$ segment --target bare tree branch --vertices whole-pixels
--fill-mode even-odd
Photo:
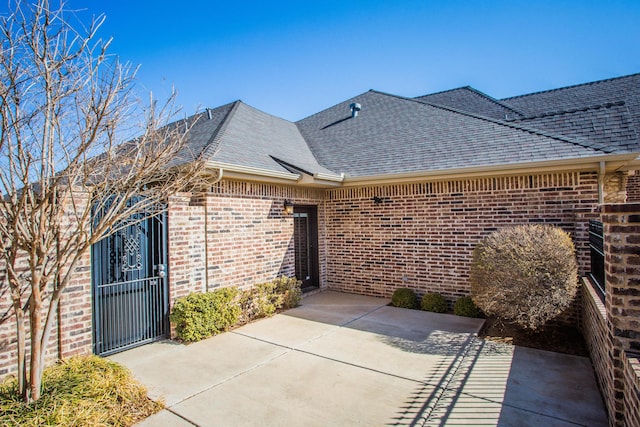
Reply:
[[[19,376],[29,377],[19,385],[26,399],[35,400],[39,397],[45,350],[48,346],[58,304],[78,265],[96,242],[126,226],[133,215],[140,221],[161,212],[167,197],[199,183],[202,166],[192,155],[184,158],[186,137],[192,123],[183,122],[167,125],[175,113],[175,95],[159,110],[152,97],[147,108],[134,95],[135,69],[107,53],[110,42],[97,37],[105,16],[94,18],[86,25],[62,3],[52,9],[48,0],[41,0],[33,6],[16,0],[11,14],[0,18],[0,209],[0,265],[5,266],[5,278],[0,286],[7,286],[13,302],[13,313],[17,323]],[[130,131],[131,121],[141,111],[137,138],[120,144],[123,133]],[[28,338],[31,349],[28,363],[25,342]]]

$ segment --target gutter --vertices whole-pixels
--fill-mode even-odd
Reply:
[[[456,168],[433,171],[420,171],[403,173],[348,177],[344,177],[343,186],[357,186],[375,184],[396,183],[423,180],[429,181],[459,178],[465,178],[546,172],[571,171],[601,171],[601,163],[605,163],[606,169],[603,173],[607,171],[616,171],[635,166],[640,166],[639,158],[637,153],[596,156],[582,158],[562,159],[537,162],[513,163],[509,164],[463,168]]]
[[[229,176],[234,174],[242,174],[273,178],[291,181],[298,181],[301,177],[301,175],[288,172],[284,172],[274,171],[266,169],[233,164],[214,161],[207,162],[207,168],[214,168],[224,170],[226,175]]]
[[[214,168],[224,172],[225,178],[244,179],[265,182],[269,182],[290,185],[296,183],[306,186],[319,187],[335,187],[344,181],[344,174],[336,175],[322,173],[316,173],[312,175],[307,175],[303,173],[296,173],[276,171],[266,169],[212,161],[207,163],[207,168]]]
[[[604,185],[606,172],[640,169],[640,158],[637,152],[624,154],[613,154],[576,158],[549,160],[534,162],[528,162],[428,171],[422,171],[349,177],[343,173],[339,175],[320,173],[309,175],[275,171],[266,169],[213,161],[207,162],[207,169],[217,169],[219,172],[215,182],[221,181],[224,171],[224,178],[241,179],[290,185],[294,184],[322,188],[376,185],[422,181],[431,181],[451,179],[474,178],[493,176],[518,175],[533,173],[583,171],[596,171],[598,175],[599,201],[601,204],[604,197]]]
[[[334,175],[322,173],[314,173],[313,177],[320,180],[336,182],[343,182],[345,178],[345,174],[343,172],[339,175]]]

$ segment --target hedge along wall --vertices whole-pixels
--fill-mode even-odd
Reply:
[[[342,291],[389,297],[395,288],[407,286],[421,292],[439,292],[451,301],[470,292],[468,277],[472,252],[478,240],[500,227],[508,225],[535,222],[557,225],[570,232],[576,245],[581,273],[589,271],[588,230],[588,219],[597,217],[597,173],[567,173],[471,179],[385,186],[342,188],[327,191],[327,278],[329,288]],[[382,199],[377,204],[373,197]]]
[[[297,205],[309,205],[318,207],[320,284],[322,288],[326,285],[324,190],[236,181],[223,180],[213,186],[209,192],[198,194],[185,193],[172,198],[169,204],[169,270],[171,301],[191,292],[229,286],[246,287],[271,280],[280,275],[294,276],[295,271],[293,245],[293,215],[285,214],[283,208],[285,199]]]

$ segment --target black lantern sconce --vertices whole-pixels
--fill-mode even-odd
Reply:
[[[372,200],[375,205],[379,205],[385,203],[391,203],[391,199],[390,198],[374,196],[371,200]]]
[[[289,200],[284,200],[284,212],[289,215],[294,213],[294,207],[293,203]]]

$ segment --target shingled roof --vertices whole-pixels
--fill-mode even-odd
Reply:
[[[362,180],[402,175],[464,173],[468,171],[491,171],[537,167],[541,165],[575,163],[597,165],[604,158],[627,162],[635,159],[640,150],[640,74],[499,100],[468,86],[415,98],[406,98],[371,90],[294,123],[258,110],[238,101],[201,113],[185,120],[193,125],[187,137],[190,156],[205,160],[209,166],[244,173],[294,180],[311,185],[334,185],[347,179]],[[353,102],[362,105],[358,116],[352,116],[350,106]]]
[[[469,86],[458,88],[417,97],[415,99],[433,104],[437,104],[497,119],[521,118],[526,116],[519,111]]]
[[[585,145],[610,153],[630,152],[638,149],[638,137],[633,122],[626,105],[623,101],[613,103],[560,112],[547,113],[520,119],[515,122],[531,127],[548,131],[549,133],[571,137]]]
[[[187,146],[195,158],[200,158],[212,166],[219,165],[235,165],[245,168],[252,168],[261,171],[280,173],[303,173],[311,175],[321,174],[340,177],[318,163],[294,123],[260,111],[240,101],[231,103],[194,116],[195,122],[190,129],[187,136]]]
[[[579,135],[594,142],[605,145],[615,152],[639,151],[640,147],[640,74],[624,76],[508,98],[499,101],[524,113],[526,117],[524,121],[529,125],[540,126],[552,132],[573,136]],[[567,124],[572,120],[576,121],[574,125]],[[553,121],[560,124],[554,126]]]
[[[411,99],[390,95],[372,90],[297,122],[300,131],[319,162],[334,171],[342,172],[351,177],[435,171],[525,163],[603,155],[602,151],[562,137],[555,137],[542,132],[484,117]],[[350,103],[359,103],[363,107],[357,117],[351,117],[349,107]]]

